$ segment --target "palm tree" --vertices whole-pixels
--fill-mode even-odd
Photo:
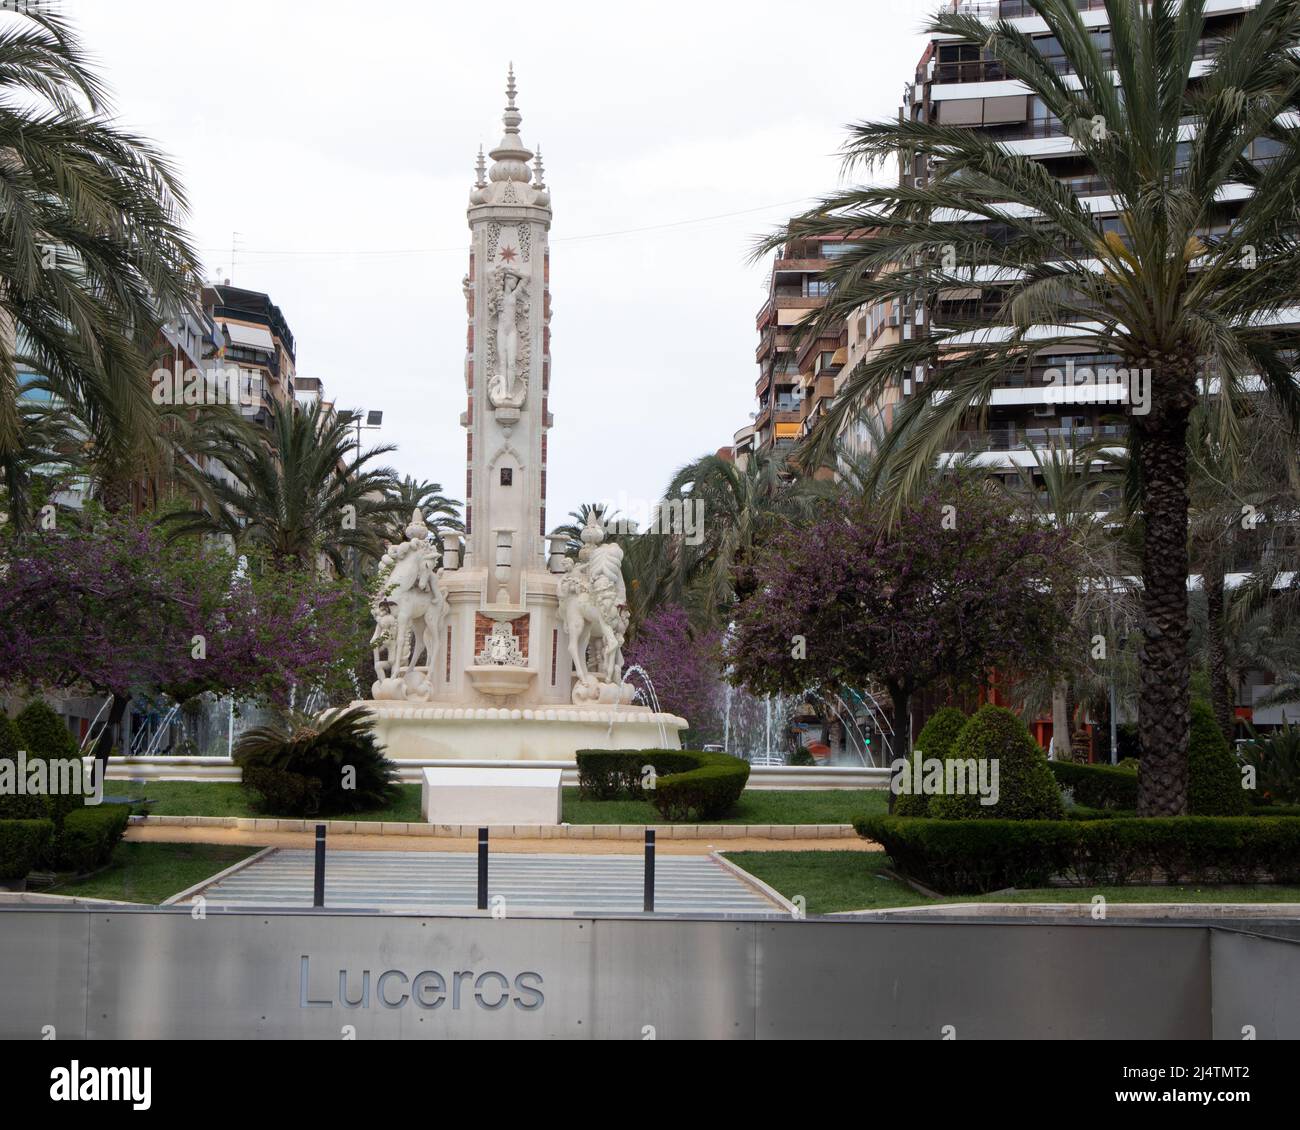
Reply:
[[[1236,595],[1227,588],[1227,577],[1244,549],[1259,566],[1270,552],[1264,540],[1278,529],[1292,528],[1300,508],[1300,464],[1297,460],[1296,437],[1276,414],[1260,411],[1245,417],[1227,443],[1215,434],[1203,411],[1195,412],[1189,432],[1190,499],[1190,549],[1193,565],[1200,570],[1205,622],[1205,660],[1216,721],[1229,742],[1234,736],[1234,692],[1241,679],[1233,676],[1233,621],[1243,628],[1252,616],[1248,607],[1233,616]],[[1272,611],[1275,629],[1289,610],[1284,603]],[[1242,595],[1252,595],[1249,585]]]
[[[64,404],[78,404],[124,438],[141,434],[150,404],[148,383],[141,379],[160,321],[191,302],[199,261],[181,225],[186,199],[170,162],[148,142],[112,125],[105,89],[65,20],[43,9],[25,13],[0,38],[0,174],[5,200],[0,212],[0,465],[12,482],[23,445],[18,397],[18,367],[24,363],[41,375]]]
[[[383,536],[400,516],[400,491],[391,468],[370,466],[374,460],[393,449],[392,444],[360,452],[348,423],[318,401],[305,408],[288,401],[274,403],[267,432],[238,423],[227,424],[215,451],[236,482],[234,486],[211,471],[203,475],[207,495],[215,504],[166,513],[161,520],[171,536],[199,533],[228,534],[238,544],[264,547],[275,560],[310,566],[322,555],[339,576],[348,574],[346,552],[377,558],[383,553]]]
[[[1300,334],[1277,324],[1300,295],[1296,208],[1300,145],[1283,117],[1297,108],[1300,0],[1260,0],[1193,85],[1205,20],[1203,0],[1106,0],[1113,50],[1105,59],[1071,0],[1031,0],[1079,80],[1068,85],[1025,35],[1005,20],[991,25],[960,11],[935,15],[929,29],[978,46],[1038,98],[1109,187],[1119,214],[1113,225],[1103,223],[1037,159],[1014,153],[982,131],[903,118],[854,126],[845,152],[848,167],[899,161],[928,167],[925,185],[850,189],[833,195],[764,244],[767,250],[794,236],[860,233],[858,248],[826,272],[832,295],[805,331],[816,334],[865,305],[967,288],[981,277],[1001,299],[996,328],[957,324],[878,350],[857,367],[811,439],[827,448],[848,415],[877,400],[901,374],[924,368],[926,376],[898,412],[883,451],[886,481],[901,498],[935,462],[952,432],[988,407],[995,383],[1040,352],[1073,348],[1122,357],[1125,369],[1149,377],[1149,397],[1131,417],[1130,447],[1140,482],[1143,524],[1140,812],[1175,815],[1186,810],[1189,683],[1187,428],[1191,410],[1213,387],[1216,428],[1230,433],[1246,398],[1246,376],[1257,373],[1290,420],[1300,418],[1300,389],[1286,357]],[[1230,227],[1214,232],[1216,200],[1243,195],[1232,184],[1248,191]],[[1270,145],[1277,156],[1257,166],[1247,157],[1256,141]]]
[[[730,608],[749,591],[748,569],[760,544],[789,522],[811,519],[819,500],[826,498],[828,487],[805,478],[790,478],[784,461],[765,453],[753,453],[743,467],[716,455],[706,455],[678,469],[666,490],[664,502],[671,506],[690,507],[696,536],[673,538],[671,596],[697,610],[698,626],[725,625]],[[694,589],[691,600],[684,599]]]
[[[392,497],[397,508],[397,516],[388,535],[392,541],[399,542],[405,539],[404,530],[413,512],[418,509],[425,517],[429,528],[435,531],[444,529],[463,531],[464,526],[459,514],[463,503],[443,495],[441,483],[405,477],[393,486]]]
[[[1030,678],[1020,689],[1027,706],[1035,709],[1049,700],[1053,721],[1052,745],[1057,758],[1072,759],[1072,732],[1076,703],[1108,699],[1112,684],[1123,682],[1125,656],[1120,641],[1124,626],[1134,618],[1133,593],[1127,579],[1134,572],[1122,522],[1116,515],[1123,476],[1122,457],[1096,443],[1076,448],[1060,442],[1032,448],[1033,466],[1018,468],[1016,481],[1002,488],[1033,520],[1066,531],[1078,581],[1073,600],[1070,637],[1063,641],[1056,670],[1050,674],[1048,688],[1041,687],[1039,678]]]

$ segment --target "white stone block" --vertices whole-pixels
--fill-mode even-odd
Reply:
[[[561,786],[562,770],[554,768],[510,767],[493,768],[475,767],[447,767],[423,769],[421,806],[425,820],[433,824],[495,825],[535,824],[556,825],[560,822],[562,798]]]

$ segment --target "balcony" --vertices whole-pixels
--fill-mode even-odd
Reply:
[[[1034,17],[1038,14],[1027,0],[960,0],[957,8],[961,14],[989,20]],[[1104,10],[1104,0],[1075,0],[1075,6],[1078,11]]]
[[[1103,425],[1075,428],[1022,428],[1013,425],[976,431],[959,431],[952,434],[947,449],[952,452],[971,453],[994,451],[1025,451],[1063,443],[1071,447],[1078,447],[1095,442],[1113,441],[1118,445],[1124,444],[1129,430],[1127,425]]]

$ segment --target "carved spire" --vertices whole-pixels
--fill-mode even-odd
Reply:
[[[533,183],[535,188],[543,190],[546,186],[544,180],[544,171],[542,151],[539,143],[536,151],[536,155],[534,161],[534,178]]]
[[[491,182],[514,181],[526,184],[531,180],[531,173],[526,163],[534,156],[523,144],[519,131],[522,115],[516,106],[517,89],[512,63],[509,69],[506,91],[507,95],[507,105],[503,114],[504,133],[500,144],[490,152],[493,162],[489,175]]]
[[[480,144],[477,157],[476,166],[476,176],[475,187],[480,188],[486,187],[487,181],[486,163],[483,146]]]

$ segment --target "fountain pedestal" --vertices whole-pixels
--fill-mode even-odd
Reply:
[[[576,750],[590,748],[627,749],[680,748],[680,733],[689,725],[684,718],[635,706],[543,707],[453,707],[429,704],[368,701],[360,704],[374,714],[376,735],[389,758],[396,760],[555,760],[572,762]]]

